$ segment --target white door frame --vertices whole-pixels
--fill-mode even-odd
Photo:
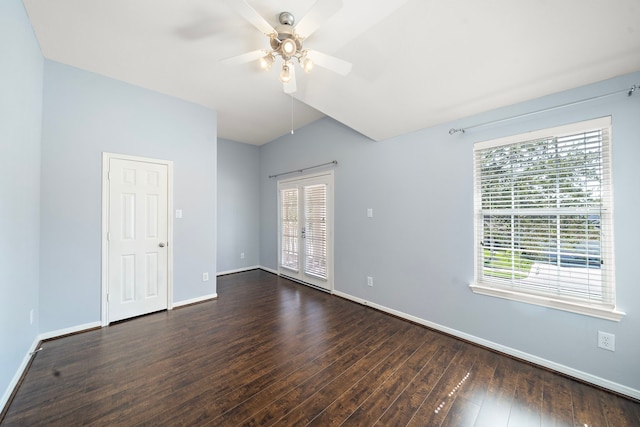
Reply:
[[[280,198],[280,184],[300,181],[322,177],[328,177],[329,182],[329,186],[327,194],[327,216],[329,220],[330,227],[328,228],[327,243],[327,273],[328,277],[327,281],[328,289],[322,289],[332,294],[334,293],[334,197],[334,170],[328,170],[323,172],[301,175],[295,177],[278,180],[276,184],[277,192],[277,206],[278,204],[277,225],[278,240],[277,247],[277,274],[280,276],[287,276],[281,266],[281,221],[280,217],[281,213]]]
[[[112,159],[116,159],[161,164],[167,166],[167,178],[168,182],[167,191],[167,215],[167,224],[168,228],[167,233],[167,309],[171,310],[173,306],[173,214],[173,162],[165,160],[120,154],[103,152],[102,173],[102,228],[101,243],[102,247],[101,276],[101,324],[103,327],[109,325],[108,300],[107,302],[108,286],[108,245],[107,241],[109,221],[109,181],[108,176],[110,161]]]

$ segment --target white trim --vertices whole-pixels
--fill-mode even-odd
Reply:
[[[279,274],[278,270],[276,270],[260,265],[258,268],[276,275],[280,275]]]
[[[47,332],[39,334],[38,337],[39,340],[47,340],[60,337],[65,335],[78,333],[87,331],[91,329],[102,327],[101,322],[97,321],[84,324],[62,329]]]
[[[0,400],[0,413],[4,410],[9,399],[15,388],[17,387],[20,380],[31,360],[33,351],[34,353],[38,346],[42,341],[74,333],[81,332],[101,327],[101,322],[92,322],[89,323],[59,330],[42,333],[36,336],[33,342],[29,348],[15,374],[5,390],[5,391]]]
[[[509,290],[483,286],[478,284],[468,285],[474,293],[517,301],[571,312],[579,314],[591,316],[618,322],[627,314],[614,308],[609,309],[563,300],[559,300],[548,297],[522,293]]]
[[[173,303],[173,308],[175,308],[188,305],[197,303],[218,298],[218,294],[214,292],[214,294],[205,295],[191,299],[187,300],[185,300]]]
[[[107,326],[109,322],[108,317],[108,303],[107,299],[108,289],[108,250],[107,239],[109,219],[108,214],[108,208],[109,186],[108,182],[109,162],[112,158],[151,163],[157,163],[167,166],[167,194],[168,198],[167,203],[167,223],[168,227],[167,240],[168,240],[167,249],[167,310],[171,310],[174,306],[173,301],[173,213],[173,161],[166,160],[106,152],[102,152],[102,206],[101,213],[102,217],[101,254],[101,326]]]
[[[40,337],[36,337],[34,341],[28,350],[12,379],[5,390],[0,401],[0,414],[4,409],[8,402],[10,397],[14,390],[17,386],[29,363],[31,359],[33,353],[36,349],[40,341]]]
[[[333,294],[340,297],[356,302],[413,322],[442,332],[456,337],[491,349],[535,364],[569,376],[630,397],[636,399],[640,399],[640,390],[635,389],[561,364],[527,353],[505,346],[450,328],[428,321],[424,319],[365,300],[340,291],[334,290]]]
[[[257,269],[262,268],[257,265],[253,266],[230,270],[219,272],[216,273],[216,276],[220,276],[230,274],[248,271]]]

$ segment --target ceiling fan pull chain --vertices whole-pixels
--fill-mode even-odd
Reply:
[[[291,98],[291,135],[295,134],[294,133],[294,101],[293,94],[290,94]]]

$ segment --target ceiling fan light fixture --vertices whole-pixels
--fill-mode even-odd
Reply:
[[[291,57],[296,54],[297,48],[296,43],[294,39],[289,38],[282,41],[280,48],[281,50],[281,54],[285,57]]]
[[[275,59],[273,55],[270,53],[259,59],[260,68],[266,71],[270,69],[273,64]]]
[[[310,73],[312,70],[314,65],[313,61],[309,58],[305,56],[303,56],[301,60],[301,65],[305,73]]]
[[[288,62],[284,62],[282,68],[280,75],[280,81],[283,83],[288,83],[291,79],[291,71],[290,66]]]

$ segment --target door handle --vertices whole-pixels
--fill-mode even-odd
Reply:
[[[165,245],[162,241],[160,244],[159,242],[159,247],[162,247],[160,248],[165,247]]]

